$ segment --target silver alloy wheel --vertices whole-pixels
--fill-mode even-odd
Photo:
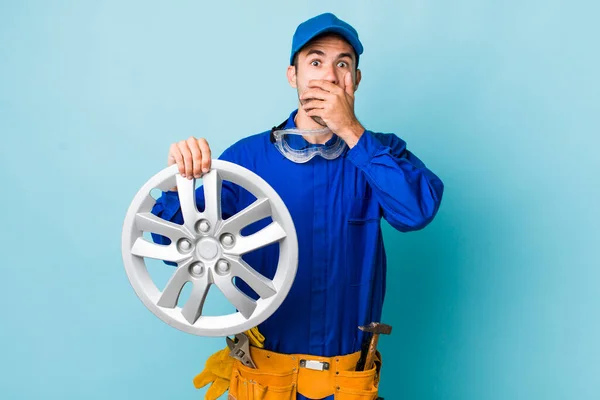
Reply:
[[[238,165],[220,160],[212,160],[211,170],[202,176],[206,210],[200,214],[195,203],[195,181],[181,177],[175,164],[164,169],[151,178],[136,194],[126,214],[122,234],[122,257],[129,280],[137,295],[152,312],[167,324],[188,333],[204,336],[225,336],[234,335],[258,325],[275,312],[289,292],[296,273],[298,261],[298,246],[295,228],[288,210],[278,194],[258,175]],[[155,188],[165,191],[177,185],[184,223],[181,225],[167,221],[152,214],[151,210],[155,202],[149,193]],[[224,221],[221,216],[221,189],[223,179],[245,188],[256,197],[257,201]],[[245,254],[277,242],[279,243],[279,260],[275,275],[271,281],[255,270],[241,258]],[[213,316],[202,315],[203,305],[210,287],[214,284],[238,311],[227,315]],[[162,293],[155,285],[144,261],[144,257],[178,263],[177,267]],[[272,223],[253,235],[243,236],[239,233],[244,227],[267,217],[272,217]],[[248,297],[233,284],[234,277],[241,279],[259,295],[258,301]],[[142,236],[145,231],[167,236],[172,242],[168,245],[160,245],[147,240]],[[176,306],[183,286],[188,282],[194,284],[191,293],[183,307]]]

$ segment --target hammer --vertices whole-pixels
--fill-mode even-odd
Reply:
[[[372,333],[372,337],[369,346],[364,366],[362,370],[367,370],[372,369],[377,347],[378,339],[380,334],[384,334],[389,335],[392,329],[392,326],[384,324],[377,322],[373,322],[368,325],[364,326],[359,326],[359,329],[365,332]]]

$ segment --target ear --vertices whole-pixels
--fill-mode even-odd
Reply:
[[[292,88],[297,88],[296,71],[296,69],[294,65],[290,65],[287,69],[287,76],[288,82]]]
[[[357,69],[356,74],[356,80],[354,90],[356,91],[358,88],[360,82],[362,78],[362,74],[360,69]]]

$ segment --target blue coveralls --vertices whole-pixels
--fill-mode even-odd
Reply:
[[[244,138],[225,150],[219,158],[238,164],[256,173],[272,186],[287,206],[296,227],[299,249],[298,271],[291,290],[279,309],[258,328],[266,337],[265,348],[277,352],[310,354],[330,357],[360,351],[363,334],[357,326],[380,320],[386,287],[386,258],[380,225],[382,217],[396,229],[403,232],[421,229],[433,219],[439,207],[443,191],[443,182],[406,148],[405,142],[393,134],[376,133],[366,130],[356,145],[334,160],[326,160],[318,156],[303,165],[285,159],[270,140],[270,131]],[[255,199],[248,191],[224,181],[222,196],[223,216],[227,217],[251,204]],[[274,244],[243,256],[244,260],[269,279],[274,276],[278,258],[278,245]],[[164,192],[152,210],[154,214],[179,223],[183,221],[176,192]],[[268,221],[259,221],[241,233],[250,234],[266,226]],[[294,128],[295,109],[285,124],[285,128]],[[196,190],[197,203],[203,209],[203,190]],[[250,294],[244,282],[238,282],[239,288]],[[155,242],[163,243],[164,237],[153,235]],[[297,399],[306,399],[299,393]]]

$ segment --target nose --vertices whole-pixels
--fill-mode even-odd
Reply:
[[[338,83],[338,77],[337,77],[334,64],[330,64],[329,66],[325,68],[325,75],[323,79],[337,85]]]

